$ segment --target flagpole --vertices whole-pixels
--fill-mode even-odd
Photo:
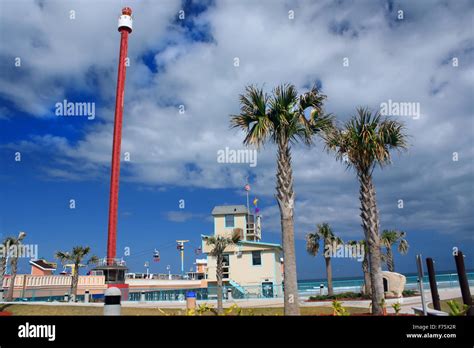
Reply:
[[[248,176],[247,175],[247,180],[246,180],[247,182],[246,187],[249,187],[248,191],[246,188],[247,207],[247,211],[248,215],[250,214],[249,203],[249,194],[250,188],[248,180]]]
[[[249,203],[249,192],[248,191],[246,192],[247,198],[247,208],[248,214],[250,214]]]

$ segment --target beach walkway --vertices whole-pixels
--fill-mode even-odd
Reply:
[[[244,299],[224,300],[224,307],[228,308],[234,304],[241,308],[270,308],[283,307],[283,298],[261,298],[259,299]],[[141,308],[184,309],[186,308],[186,301],[149,301],[145,302],[133,301],[122,301],[122,307]],[[401,313],[414,314],[413,307],[421,307],[421,296],[415,296],[399,299],[386,299],[387,313],[395,313],[391,305],[397,302],[401,302]],[[23,305],[65,306],[80,306],[103,307],[103,303],[61,302],[22,302]],[[462,296],[459,288],[439,289],[440,300],[458,298]],[[349,307],[366,308],[369,312],[370,304],[370,300],[351,300],[347,301],[341,301],[344,307]],[[300,307],[331,307],[333,301],[324,301],[306,302],[307,298],[303,298],[300,301]],[[216,300],[200,300],[196,304],[207,304],[215,307]],[[431,303],[431,294],[429,290],[425,290],[425,298],[427,305]],[[471,293],[474,293],[474,287],[471,287]],[[18,302],[14,302],[11,304],[18,304]]]

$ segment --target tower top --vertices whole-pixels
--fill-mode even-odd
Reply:
[[[133,21],[131,15],[133,10],[129,7],[125,7],[122,9],[122,13],[119,18],[118,25],[118,30],[120,31],[123,29],[129,32],[129,33],[132,32]]]

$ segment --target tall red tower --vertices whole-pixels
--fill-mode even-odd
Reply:
[[[128,43],[128,37],[132,30],[132,10],[128,7],[122,8],[122,13],[118,21],[118,30],[121,36],[116,95],[115,113],[113,139],[111,170],[110,193],[109,205],[108,228],[107,255],[103,263],[93,269],[104,274],[105,280],[109,287],[114,286],[122,289],[122,294],[126,300],[128,296],[128,286],[125,282],[125,273],[127,269],[125,263],[116,259],[117,224],[119,183],[120,171],[120,160],[124,95],[124,88],[126,73],[126,63]]]
[[[132,8],[126,7],[122,9],[122,14],[119,18],[118,25],[118,30],[121,34],[119,59],[118,66],[118,71],[116,95],[115,114],[112,156],[111,169],[110,192],[108,226],[107,259],[107,264],[112,266],[116,257],[117,223],[120,167],[121,138],[122,134],[122,125],[124,98],[124,87],[126,75],[126,63],[128,44],[128,37],[132,30]]]

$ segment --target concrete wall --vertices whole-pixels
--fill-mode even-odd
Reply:
[[[37,267],[32,266],[31,269],[31,275],[37,276],[41,276],[52,275],[52,270],[43,270]]]

